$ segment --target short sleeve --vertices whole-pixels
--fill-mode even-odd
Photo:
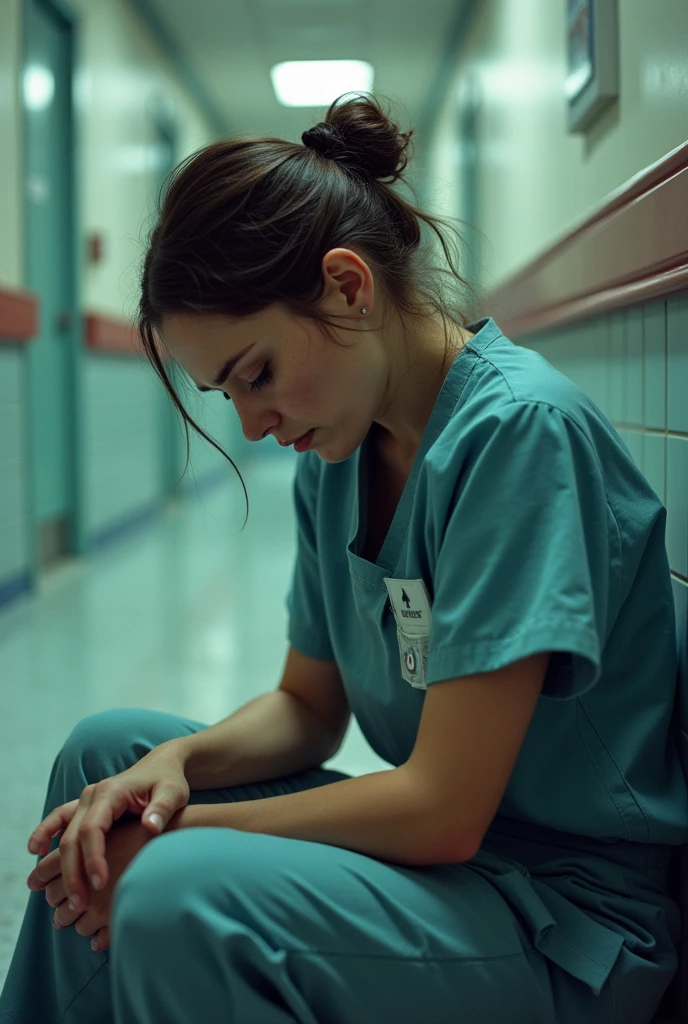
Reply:
[[[309,657],[326,660],[335,660],[329,635],[322,592],[317,537],[317,499],[319,474],[318,469],[319,455],[305,453],[299,458],[294,479],[293,492],[297,529],[297,549],[291,584],[286,600],[289,615],[288,626],[288,641],[296,649]]]
[[[558,409],[539,402],[514,402],[483,418],[470,432],[459,459],[433,575],[433,599],[426,682],[492,671],[537,652],[553,651],[541,695],[558,699],[574,698],[594,686],[601,672],[601,650],[607,637],[614,590],[618,591],[616,552],[611,550],[611,527],[602,471],[594,446],[582,429]],[[445,488],[452,474],[442,473]]]

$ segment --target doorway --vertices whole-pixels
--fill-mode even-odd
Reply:
[[[29,480],[28,485],[32,532],[30,540],[32,584],[36,586],[42,570],[83,549],[77,514],[77,475],[78,407],[76,383],[81,341],[77,302],[77,278],[72,83],[73,79],[74,19],[60,0],[27,0],[24,4],[22,86],[24,121],[25,245],[25,286],[38,294],[40,303],[40,330],[34,342],[27,347],[27,423]]]

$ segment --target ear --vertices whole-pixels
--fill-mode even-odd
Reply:
[[[335,248],[324,255],[322,262],[322,267],[326,290],[323,301],[327,305],[334,307],[329,312],[338,313],[359,312],[363,306],[369,310],[373,309],[374,291],[373,276],[367,263],[351,249]]]

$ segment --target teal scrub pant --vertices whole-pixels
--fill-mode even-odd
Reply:
[[[648,906],[646,932],[636,916],[629,934],[640,935],[634,952],[624,944],[608,978],[595,991],[535,948],[524,919],[504,895],[513,863],[500,861],[501,888],[491,883],[486,861],[415,867],[395,865],[337,846],[222,828],[199,827],[162,834],[143,848],[120,878],[112,904],[110,949],[96,953],[73,926],[56,932],[44,890],[31,893],[0,1003],[0,1024],[312,1024],[648,1024],[676,966],[675,950],[661,927],[658,905]],[[124,708],[91,715],[77,724],[53,764],[42,819],[55,807],[79,797],[86,785],[122,772],[162,742],[207,728],[203,723],[152,710]],[[190,803],[219,803],[259,799],[326,785],[350,776],[321,768],[258,784],[192,792]],[[614,894],[609,892],[608,916],[614,917]]]

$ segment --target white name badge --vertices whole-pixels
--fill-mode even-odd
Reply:
[[[423,579],[407,580],[384,578],[397,626],[397,637],[400,654],[402,675],[414,688],[427,689],[426,675],[431,617],[431,604]]]

